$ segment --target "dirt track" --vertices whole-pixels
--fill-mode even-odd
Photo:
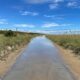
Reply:
[[[64,61],[61,57],[59,53],[59,50],[53,45],[51,41],[50,41],[44,37],[36,37],[38,38],[34,38],[28,46],[18,58],[16,62],[6,74],[7,75],[4,75],[2,80],[76,80],[74,76],[71,72],[67,67],[67,66]]]
[[[65,61],[68,66],[69,66],[70,70],[74,73],[77,78],[77,80],[80,80],[80,57],[76,56],[74,53],[73,54],[71,50],[65,49],[57,45],[57,48],[61,51],[60,54]]]

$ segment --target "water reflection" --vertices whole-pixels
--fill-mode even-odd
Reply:
[[[18,58],[16,62],[10,70],[9,69],[7,76],[6,74],[3,80],[73,80],[72,75],[67,69],[64,65],[64,63],[60,55],[59,56],[59,51],[57,49],[50,40],[49,40],[44,36],[38,36],[40,37],[33,38],[29,44],[22,53],[20,57]]]

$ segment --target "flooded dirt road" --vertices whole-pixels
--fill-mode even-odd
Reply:
[[[61,57],[58,50],[53,43],[44,36],[42,37],[37,37],[31,40],[31,42],[29,44],[18,58],[16,61],[16,62],[10,69],[6,74],[6,75],[3,76],[2,80],[77,80],[74,77],[74,76],[66,66],[67,66],[64,61]]]

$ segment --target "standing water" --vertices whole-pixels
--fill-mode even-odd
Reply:
[[[16,61],[16,62],[12,67],[6,74],[3,78],[3,80],[75,80],[72,73],[70,72],[68,68],[66,68],[66,65],[62,59],[60,55],[58,50],[52,42],[44,36],[40,36],[40,37],[33,38],[29,44],[18,58]]]

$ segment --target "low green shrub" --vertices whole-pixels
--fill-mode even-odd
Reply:
[[[7,31],[3,34],[7,37],[9,37],[16,36],[15,32],[14,32],[11,30]]]
[[[80,47],[75,47],[75,49],[73,51],[75,54],[80,55]]]

